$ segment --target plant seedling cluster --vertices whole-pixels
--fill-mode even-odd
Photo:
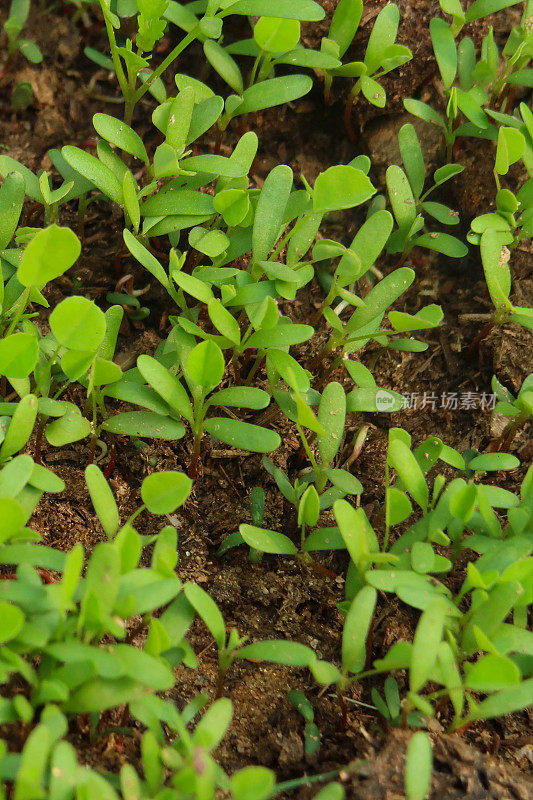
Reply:
[[[116,83],[121,113],[94,113],[95,150],[67,141],[48,151],[50,170],[33,171],[4,152],[0,156],[0,718],[0,795],[20,800],[185,800],[267,800],[309,783],[323,783],[316,800],[343,800],[343,784],[359,764],[278,783],[274,771],[254,763],[227,775],[215,753],[232,725],[231,681],[265,663],[304,677],[306,690],[290,688],[287,706],[302,732],[305,757],[318,761],[322,750],[319,705],[326,690],[336,698],[340,733],[349,725],[355,685],[383,728],[413,728],[404,764],[407,800],[424,800],[431,785],[432,745],[425,729],[434,718],[451,733],[533,705],[533,632],[527,627],[533,595],[533,468],[524,471],[517,491],[501,487],[501,477],[522,467],[511,447],[533,416],[532,375],[513,393],[494,375],[495,414],[509,418],[498,437],[481,450],[458,451],[433,434],[419,443],[387,416],[404,409],[404,396],[378,382],[378,359],[416,359],[445,317],[440,305],[412,302],[418,279],[413,249],[426,248],[444,272],[450,258],[468,270],[477,261],[493,309],[471,343],[469,358],[492,329],[532,328],[533,310],[514,300],[515,258],[533,233],[533,117],[526,95],[532,84],[533,0],[526,0],[520,21],[501,48],[491,26],[477,49],[468,24],[516,5],[518,0],[444,0],[428,27],[444,102],[439,110],[416,98],[404,98],[405,110],[442,130],[440,165],[429,170],[415,128],[407,122],[397,135],[401,164],[390,164],[379,187],[367,154],[323,168],[313,180],[280,163],[257,181],[257,112],[300,100],[321,80],[325,102],[333,104],[340,77],[350,79],[344,122],[354,143],[353,112],[363,100],[381,109],[387,105],[386,76],[413,58],[401,40],[400,7],[390,2],[366,25],[363,0],[340,0],[317,49],[306,46],[305,26],[324,20],[324,8],[312,0],[69,0],[60,5],[71,25],[101,19],[100,49],[86,46],[85,55]],[[198,582],[183,579],[180,538],[198,489],[211,473],[210,452],[220,443],[241,460],[260,453],[252,486],[240,486],[251,507],[218,541],[218,562],[244,556],[260,596],[263,560],[275,571],[281,555],[306,577],[318,574],[334,587],[340,636],[325,658],[315,646],[284,638],[262,639],[236,626]],[[85,484],[100,539],[95,546],[56,547],[36,530],[33,515],[46,493],[49,504],[70,487],[48,466],[51,450],[73,445],[86,461]],[[495,200],[465,224],[442,199],[463,168],[458,138],[486,139]],[[90,211],[101,224],[111,217],[117,260],[129,265],[95,300],[74,274],[91,245],[86,228]],[[109,479],[117,468],[117,454],[165,440],[180,469],[158,469],[155,455],[138,481],[139,503],[126,519]],[[30,0],[11,0],[4,28],[7,48],[2,74],[8,76],[20,54],[37,65],[43,58],[36,44],[20,37],[30,15]],[[193,633],[198,626],[217,650],[214,690],[182,700],[179,674],[202,668]],[[411,616],[412,635],[379,651],[374,636],[389,595]],[[381,486],[372,488],[357,461],[373,423],[388,425]],[[85,765],[80,745],[111,737],[130,748],[113,775]],[[153,323],[155,293],[166,310],[157,345],[124,360],[120,334]],[[353,221],[351,241],[331,239],[333,215]],[[14,114],[31,103],[31,85],[13,91]],[[200,75],[184,71],[197,52],[206,59]],[[58,280],[72,285],[71,293],[52,303]],[[140,299],[147,281],[153,294],[144,307]],[[370,30],[366,46],[361,46],[360,26]]]

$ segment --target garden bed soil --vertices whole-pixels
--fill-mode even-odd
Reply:
[[[489,393],[493,373],[513,391],[532,370],[531,334],[515,326],[495,329],[470,358],[467,351],[481,324],[462,317],[491,311],[476,249],[456,267],[416,250],[412,262],[418,277],[398,307],[411,313],[431,302],[443,306],[445,324],[423,337],[430,346],[424,354],[387,352],[379,358],[371,345],[362,354],[363,363],[372,365],[378,385],[427,399],[426,405],[392,414],[352,414],[340,462],[350,457],[352,439],[362,425],[368,425],[367,441],[351,469],[365,487],[361,503],[378,530],[388,432],[390,426],[403,426],[418,443],[433,433],[455,448],[485,450],[498,434],[489,409],[441,409],[442,393]],[[244,549],[233,550],[221,560],[215,558],[218,545],[242,522],[250,522],[249,495],[252,486],[262,486],[266,493],[265,526],[292,535],[296,523],[257,455],[233,453],[220,444],[205,442],[203,472],[185,506],[171,517],[179,532],[179,576],[203,586],[219,604],[228,625],[253,640],[285,637],[311,646],[322,659],[339,659],[342,617],[335,605],[343,598],[344,557],[336,553],[318,559],[325,571],[284,558],[267,557],[252,567]],[[256,762],[276,769],[279,781],[354,765],[342,775],[349,798],[370,800],[402,798],[404,757],[408,731],[386,729],[375,711],[357,703],[370,703],[371,681],[350,690],[348,728],[341,733],[337,700],[319,689],[305,670],[237,662],[228,675],[225,692],[235,704],[231,729],[216,754],[228,772]],[[252,175],[258,187],[275,164],[285,162],[311,181],[328,166],[348,161],[362,151],[374,157],[373,177],[378,186],[384,165],[395,159],[396,132],[403,121],[402,97],[440,100],[428,29],[430,16],[439,12],[436,0],[399,0],[402,17],[400,41],[413,49],[413,61],[387,78],[388,103],[384,112],[357,102],[351,118],[357,141],[351,142],[344,129],[344,88],[340,81],[332,104],[325,107],[318,80],[312,94],[298,102],[255,115],[249,122],[261,141]],[[0,141],[4,152],[33,169],[52,167],[46,149],[72,143],[90,150],[97,142],[90,118],[98,109],[120,116],[115,82],[83,57],[83,46],[103,47],[103,37],[94,12],[87,12],[89,27],[71,21],[66,14],[33,12],[26,35],[38,42],[44,53],[43,65],[32,66],[19,59],[0,80]],[[435,761],[431,798],[533,799],[533,715],[531,709],[447,736],[445,716],[430,722]],[[63,494],[44,497],[31,522],[47,544],[66,550],[79,540],[88,551],[104,538],[87,495],[83,474],[89,450],[84,442],[59,450],[44,448],[43,461],[67,482]],[[51,306],[74,290],[103,303],[122,273],[133,272],[137,289],[148,283],[146,275],[121,248],[119,215],[110,216],[108,205],[90,205],[82,254],[76,266],[47,289]],[[120,438],[111,482],[123,519],[138,505],[141,480],[155,468],[187,470],[190,441],[187,437],[175,443],[151,443],[142,451]],[[486,143],[460,143],[460,159],[467,169],[445,198],[461,215],[463,235],[472,216],[492,207],[493,179]],[[180,666],[172,696],[180,707],[199,692],[214,693],[217,669],[215,645],[202,623],[196,620],[189,637],[201,665],[195,672]],[[152,315],[139,326],[125,328],[119,340],[122,363],[133,364],[138,353],[152,353],[167,329],[168,299],[152,284],[143,300]],[[104,770],[116,770],[127,760],[138,761],[138,739],[111,734],[91,742],[82,723],[70,733],[81,760]],[[412,636],[417,615],[394,598],[381,596],[372,643],[372,658],[381,657],[394,641]],[[300,688],[312,702],[323,745],[315,756],[305,757],[302,719],[288,702],[287,691]],[[273,420],[283,442],[273,459],[293,477],[301,467],[298,436],[291,423]],[[513,290],[519,305],[533,303],[530,246],[513,255]],[[533,452],[526,430],[512,444],[523,467],[492,478],[500,486],[517,491]],[[307,321],[321,301],[321,289],[314,281],[291,307],[291,314]],[[35,100],[27,111],[12,113],[9,104],[10,92],[21,79],[31,81]],[[330,221],[326,234],[348,244],[360,219],[350,212]],[[363,44],[384,0],[368,0],[353,52]],[[152,137],[150,100],[141,103],[134,121],[138,131]],[[427,156],[437,167],[439,155],[432,131],[419,129]],[[325,24],[306,27],[305,35],[314,46],[328,28]],[[198,75],[202,67],[200,49],[188,55],[184,66]],[[498,15],[499,25],[508,30],[520,13],[513,9]],[[155,532],[158,521],[145,515],[138,520],[140,533]],[[291,797],[309,798],[317,789],[303,787]],[[305,367],[315,352],[301,348],[298,354]],[[389,256],[377,265],[385,274],[395,263]],[[448,578],[452,586],[461,581],[459,564]],[[473,30],[478,40],[489,24],[486,19]],[[230,148],[238,132],[230,130],[222,148]],[[208,153],[214,144],[213,131],[202,141]],[[28,205],[25,224],[38,223]],[[323,0],[329,16],[336,2]],[[66,212],[60,222],[77,226]],[[512,172],[510,187],[523,178]]]

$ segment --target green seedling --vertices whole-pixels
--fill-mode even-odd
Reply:
[[[21,178],[24,189],[24,194],[36,203],[43,206],[43,213],[45,225],[57,222],[61,206],[74,199],[78,199],[80,207],[85,209],[87,192],[94,188],[93,184],[83,180],[79,174],[63,169],[64,160],[59,161],[57,151],[49,151],[49,155],[60,172],[64,177],[62,184],[53,190],[48,173],[42,170],[36,175],[22,164],[7,156],[0,156],[0,175],[6,179],[12,175],[17,175]],[[31,233],[31,229],[21,229],[17,235],[17,240],[23,242],[25,238],[24,233]],[[12,235],[16,233],[14,229]]]
[[[446,102],[445,119],[426,103],[412,99],[404,99],[404,105],[409,112],[441,128],[447,151],[447,163],[452,160],[453,147],[458,136],[471,136],[492,139],[498,131],[490,124],[489,117],[497,118],[496,107],[503,113],[512,104],[517,84],[529,86],[531,80],[527,66],[532,57],[532,38],[527,22],[531,15],[530,3],[524,13],[521,26],[512,30],[500,56],[492,27],[483,40],[480,57],[477,61],[473,38],[465,37],[457,44],[456,37],[465,24],[516,3],[504,1],[493,3],[480,0],[464,12],[460,3],[442,0],[441,7],[444,12],[452,15],[452,24],[448,25],[443,19],[433,18],[429,24],[433,46],[443,85]],[[460,115],[464,116],[465,122],[458,124]]]
[[[215,640],[218,652],[218,677],[215,695],[217,698],[221,696],[228,671],[236,659],[247,659],[300,667],[306,667],[312,669],[319,663],[315,654],[310,648],[297,642],[280,640],[262,641],[250,644],[245,644],[245,639],[240,637],[234,627],[227,636],[224,619],[217,605],[207,593],[198,585],[191,583],[186,583],[184,589],[184,593],[190,605],[203,621]]]
[[[372,700],[374,704],[384,721],[386,726],[399,727],[403,725],[404,721],[402,714],[400,692],[397,681],[393,678],[389,676],[384,680],[384,693],[383,698],[376,688],[372,688],[371,693]],[[406,721],[409,727],[424,727],[424,722],[422,715],[419,711],[413,711],[407,717]]]
[[[112,393],[108,388],[106,394],[155,410],[118,414],[104,422],[104,429],[116,434],[172,439],[180,438],[185,432],[181,417],[189,423],[193,436],[193,445],[189,473],[193,477],[198,474],[201,442],[205,432],[225,443],[252,452],[270,452],[280,445],[280,436],[273,431],[230,417],[206,417],[211,407],[238,408],[257,410],[266,408],[270,401],[269,395],[262,390],[252,387],[232,387],[215,391],[222,381],[225,369],[224,357],[218,345],[211,341],[204,341],[200,344],[178,351],[179,365],[190,393],[190,397],[179,378],[160,361],[145,355],[139,356],[137,370],[143,382],[133,381],[118,382]],[[148,384],[149,392],[143,384],[144,380]]]
[[[302,692],[297,690],[290,690],[288,694],[288,699],[297,711],[301,714],[305,721],[304,736],[304,748],[306,755],[311,756],[315,755],[321,747],[320,732],[314,720],[314,710],[312,704]]]
[[[509,421],[502,432],[494,447],[495,451],[507,452],[519,431],[533,418],[533,376],[531,373],[523,382],[516,398],[499,381],[495,375],[492,379],[492,389],[498,400],[494,409],[494,413],[510,417]]]
[[[401,127],[398,137],[401,157],[405,169],[395,165],[388,166],[386,176],[387,186],[390,202],[398,228],[391,234],[387,246],[389,253],[401,253],[399,264],[403,264],[414,247],[417,246],[441,253],[451,258],[461,258],[467,255],[468,247],[457,238],[447,233],[426,230],[424,217],[429,216],[444,226],[453,226],[459,224],[458,214],[447,206],[427,199],[437,188],[461,172],[463,167],[457,164],[449,164],[437,170],[433,177],[433,184],[424,192],[426,173],[422,151],[415,129],[410,123]]]
[[[522,640],[531,648],[530,635],[525,630],[525,608],[529,604],[531,543],[522,536],[533,518],[532,468],[522,484],[522,500],[498,487],[475,483],[473,478],[485,471],[516,468],[518,460],[501,452],[469,456],[466,463],[468,483],[459,478],[447,483],[437,475],[431,495],[424,476],[439,459],[464,470],[466,464],[457,453],[433,438],[411,452],[406,431],[391,429],[387,466],[387,485],[390,479],[389,470],[395,469],[397,481],[386,489],[384,549],[379,548],[378,540],[362,509],[354,510],[344,499],[336,502],[333,510],[352,562],[347,575],[347,602],[341,606],[347,613],[343,637],[343,664],[337,686],[344,719],[347,712],[342,694],[352,681],[392,669],[408,669],[410,692],[401,703],[402,717],[417,711],[428,717],[434,714],[433,703],[445,697],[454,709],[453,730],[507,707],[520,707],[531,701],[531,665],[518,654]],[[386,656],[369,667],[367,644],[375,601],[375,590],[393,591],[405,603],[423,611],[412,643],[396,643]],[[448,572],[453,562],[434,551],[433,545],[450,546],[454,561],[462,547],[471,547],[483,555],[469,566],[466,579],[456,597],[430,573]],[[406,521],[412,512],[411,498],[425,514],[406,530],[387,552],[388,528]],[[508,525],[504,532],[492,507],[508,509]],[[424,696],[420,692],[429,680],[444,687]],[[463,598],[472,592],[472,601],[468,611],[461,611]],[[473,652],[486,653],[474,666],[469,662]],[[490,696],[479,704],[476,699],[478,691]],[[504,622],[512,610],[514,624]],[[474,532],[464,537],[465,530]]]
[[[345,125],[348,134],[353,141],[355,137],[352,125],[352,112],[355,99],[361,92],[367,101],[378,108],[383,108],[386,103],[386,92],[379,79],[413,59],[410,49],[396,43],[400,15],[398,7],[393,3],[388,3],[379,13],[374,23],[363,60],[346,62],[337,67],[324,68],[326,101],[330,99],[333,79],[337,76],[357,79],[349,94],[345,112]],[[321,53],[340,59],[345,55],[353,40],[358,29],[363,10],[363,0],[341,0],[335,10],[327,37],[321,40]]]
[[[225,101],[223,115],[219,121],[219,135],[216,147],[217,152],[221,145],[222,133],[233,119],[298,99],[308,93],[312,86],[312,79],[306,75],[296,74],[276,76],[277,67],[288,65],[306,69],[325,69],[340,66],[339,60],[331,55],[303,47],[299,43],[301,22],[320,21],[324,16],[324,10],[315,2],[290,3],[286,2],[255,2],[248,8],[249,4],[233,3],[209,18],[208,28],[207,18],[202,19],[198,17],[199,10],[190,5],[185,9],[170,8],[166,13],[167,18],[188,33],[196,32],[203,45],[205,59],[233,92]],[[224,46],[224,35],[220,36],[222,19],[228,14],[243,14],[249,12],[251,7],[258,19],[253,26],[253,37]],[[253,65],[248,75],[244,75],[235,57],[253,57]],[[198,82],[202,92],[210,91],[205,85]]]
[[[42,62],[43,57],[40,49],[33,41],[19,38],[20,33],[22,32],[27,21],[30,9],[30,0],[11,0],[7,19],[3,27],[7,35],[8,40],[7,61],[8,64],[18,51],[31,63],[37,64]],[[4,65],[4,72],[7,66]]]
[[[241,89],[242,95],[231,96],[227,105],[227,112],[232,116],[278,104],[279,100],[275,96],[282,86],[275,83],[275,91],[245,97],[239,77],[240,73],[233,60],[217,41],[221,38],[224,18],[230,14],[248,15],[249,11],[246,3],[227,3],[209,2],[203,6],[199,17],[195,15],[196,8],[181,8],[178,4],[161,2],[143,4],[137,16],[136,52],[131,41],[127,40],[125,46],[118,46],[115,32],[120,26],[120,19],[111,9],[109,0],[100,0],[110,46],[112,63],[125,103],[124,121],[130,125],[135,106],[148,90],[156,90],[159,101],[165,92],[160,77],[196,39],[208,44],[205,55],[216,67],[233,88]],[[273,2],[252,4],[253,11],[260,15],[263,10],[270,17],[277,16],[277,11],[284,17],[306,20],[320,20],[325,14],[318,4],[309,0],[303,0],[291,10],[288,3],[279,2],[279,9]],[[149,70],[149,55],[165,32],[167,21],[173,22],[187,33],[155,70]],[[298,85],[295,95],[291,78],[284,79],[285,97],[281,102],[285,102],[309,91],[312,81],[304,76],[297,76],[305,79],[305,84]],[[101,64],[103,59],[101,54],[91,50],[87,54]],[[130,3],[131,9],[127,15],[134,16],[138,9]]]

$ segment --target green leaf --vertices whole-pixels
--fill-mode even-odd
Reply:
[[[358,567],[362,564],[369,552],[369,539],[368,532],[373,533],[369,525],[365,514],[362,508],[354,509],[352,505],[344,500],[337,500],[334,504],[333,508],[336,520],[352,561]]]
[[[281,443],[281,438],[277,432],[259,426],[232,419],[215,417],[205,420],[204,427],[206,432],[227,444],[250,452],[267,453],[278,449]]]
[[[345,494],[356,495],[361,494],[364,490],[362,485],[359,480],[345,469],[334,469],[330,468],[325,470],[325,473],[332,484],[339,489]]]
[[[389,197],[395,218],[400,230],[404,232],[408,232],[416,217],[416,208],[414,196],[407,177],[404,171],[396,165],[390,165],[386,172],[386,180]]]
[[[151,513],[162,515],[173,513],[178,507],[182,506],[189,495],[192,488],[192,480],[184,474],[174,471],[164,471],[153,473],[144,479],[141,488],[141,495],[143,502]]]
[[[50,316],[50,326],[53,333],[58,342],[69,349],[90,351],[94,352],[103,340],[106,330],[106,321],[104,313],[92,302],[81,296],[70,296],[61,301],[54,309]]]
[[[45,433],[47,441],[55,447],[60,447],[84,438],[91,433],[91,426],[88,420],[82,416],[78,408],[70,404],[65,413],[65,414],[47,425]]]
[[[225,189],[217,193],[214,198],[214,206],[217,212],[221,214],[226,224],[230,227],[238,226],[245,220],[250,208],[250,204],[248,192],[244,189]]]
[[[195,97],[195,93],[193,87],[184,87],[179,93],[177,97],[170,101],[168,120],[164,131],[166,139],[166,143],[173,149],[178,156],[181,156],[185,149],[194,111]]]
[[[61,228],[54,224],[37,233],[26,247],[17,271],[17,278],[22,285],[27,287],[32,286],[41,287],[61,275],[73,265],[80,255],[81,249],[81,244],[77,236],[68,228]]]
[[[5,460],[22,449],[27,442],[33,430],[37,414],[38,408],[37,398],[33,394],[28,394],[18,403],[4,438],[0,451],[0,462]]]
[[[184,158],[180,163],[180,167],[185,170],[212,175],[219,177],[236,178],[241,178],[246,176],[247,172],[247,168],[238,161],[215,154],[204,154],[206,155],[195,156]]]
[[[252,235],[252,249],[254,261],[263,261],[267,259],[270,251],[279,237],[283,222],[286,207],[291,191],[293,179],[292,169],[285,165],[277,165],[268,175],[261,190],[257,204]]]
[[[224,3],[227,9],[223,15],[230,14],[238,14],[248,16],[274,16],[304,21],[315,22],[320,21],[325,17],[325,12],[317,3],[312,0],[237,0],[233,3]]]
[[[270,395],[266,392],[258,388],[245,386],[234,386],[219,391],[210,396],[209,401],[209,405],[216,406],[237,407],[257,410],[261,410],[267,407],[270,401]]]
[[[25,743],[23,752],[20,760],[15,782],[14,800],[39,800],[46,797],[43,782],[50,749],[53,742],[49,728],[43,724],[39,724],[31,732]]]
[[[230,241],[226,235],[220,230],[209,230],[201,226],[197,226],[189,231],[189,244],[195,249],[203,254],[208,256],[213,259],[225,252],[230,245]]]
[[[414,244],[446,255],[455,258],[462,258],[468,254],[468,247],[458,239],[448,234],[447,233],[435,233],[423,234],[416,239]]]
[[[417,731],[411,737],[407,747],[405,769],[405,790],[406,800],[425,800],[431,787],[431,779],[433,767],[433,759],[431,743],[428,734],[424,731]]]
[[[16,172],[12,172],[6,176],[0,190],[0,250],[7,248],[18,226],[26,192],[24,179],[22,175]]]
[[[188,294],[204,303],[208,303],[213,298],[213,293],[208,284],[196,277],[180,270],[174,270],[172,273],[172,278],[176,284]],[[210,247],[208,243],[206,247]]]
[[[377,592],[373,587],[365,586],[357,593],[352,602],[344,623],[342,639],[342,668],[344,673],[357,673],[364,669],[366,658],[366,642],[377,600]]]
[[[22,628],[25,622],[25,618],[23,613],[20,608],[7,602],[0,600],[0,641],[2,644],[15,638]]]
[[[193,737],[193,740],[196,747],[210,751],[214,749],[220,742],[224,736],[231,720],[233,707],[229,698],[220,698],[214,702],[206,712],[196,727]]]
[[[141,207],[141,215],[147,217],[154,217],[174,215],[188,215],[199,216],[215,214],[212,195],[187,189],[173,189],[169,183],[169,188],[160,191],[145,201]]]
[[[186,373],[190,380],[207,392],[219,385],[224,374],[225,364],[222,352],[218,346],[209,339],[197,345],[190,353],[187,360]]]
[[[234,800],[267,800],[272,794],[275,784],[275,776],[273,772],[265,767],[259,766],[249,766],[240,769],[232,775],[230,780],[231,794]]]
[[[123,193],[124,195],[124,206],[135,231],[138,232],[140,224],[140,210],[139,201],[137,196],[138,188],[137,184],[131,172],[128,169],[124,174],[122,182]]]
[[[487,693],[503,689],[512,684],[519,684],[521,675],[517,665],[510,659],[500,655],[493,654],[489,654],[484,656],[474,664],[468,665],[468,669],[466,677],[465,686],[475,691]]]
[[[155,359],[145,354],[138,357],[137,363],[138,369],[142,376],[154,389],[170,407],[190,422],[193,418],[193,410],[187,394],[179,379],[175,376],[165,367]]]
[[[185,435],[185,427],[178,421],[154,412],[144,411],[138,411],[119,414],[109,418],[104,422],[102,427],[109,432],[119,435],[125,435],[135,437],[144,437],[167,440],[177,440]]]
[[[72,168],[94,184],[102,193],[118,204],[122,204],[124,200],[122,186],[121,182],[108,166],[104,164],[97,158],[76,147],[67,145],[62,148],[61,153],[64,158]]]
[[[326,436],[318,435],[317,440],[322,461],[326,466],[332,463],[341,445],[343,437],[346,413],[346,396],[342,385],[332,381],[324,389],[320,402],[318,412],[318,420],[326,432]]]
[[[144,144],[138,134],[128,125],[122,121],[103,113],[96,113],[93,117],[93,125],[98,134],[104,139],[126,152],[145,162],[148,162],[148,158]]]
[[[398,134],[398,138],[401,156],[411,188],[415,197],[419,197],[423,190],[425,179],[425,168],[423,155],[416,131],[413,125],[409,123],[402,126]]]
[[[441,598],[435,598],[423,612],[418,623],[414,636],[409,673],[409,683],[411,692],[418,692],[430,678],[437,659],[439,645],[442,639],[445,619],[448,608],[446,602]]]
[[[509,300],[509,296],[511,288],[511,275],[509,265],[509,259],[510,253],[506,246],[512,242],[510,234],[489,228],[482,234],[480,244],[481,256],[488,290],[492,301],[496,308],[506,307],[511,310],[512,306]]]
[[[43,199],[39,181],[33,172],[23,165],[8,156],[1,155],[0,158],[0,175],[5,178],[12,173],[20,174],[24,180],[26,194],[32,199],[42,204]]]
[[[330,27],[328,34],[328,38],[337,44],[339,49],[339,57],[343,56],[352,42],[359,26],[361,20],[363,9],[363,0],[340,0],[334,12]]]
[[[495,171],[501,175],[506,175],[511,165],[520,159],[524,152],[526,142],[522,133],[515,128],[503,126],[499,128],[495,167]]]
[[[425,103],[412,98],[406,98],[403,102],[406,110],[415,116],[431,124],[444,128],[445,124],[441,117],[432,107]]]
[[[475,719],[479,719],[484,720],[502,716],[530,707],[533,702],[533,678],[529,678],[516,686],[509,687],[485,699],[477,705],[471,715]]]
[[[301,498],[298,509],[298,525],[300,526],[305,525],[309,527],[313,527],[317,524],[320,513],[320,500],[317,492],[315,486],[312,484],[307,487]]]
[[[239,531],[245,543],[255,549],[266,553],[284,555],[296,555],[297,549],[291,540],[283,534],[273,531],[242,523],[239,527]]]
[[[103,529],[109,539],[112,539],[116,534],[118,530],[120,522],[118,509],[113,494],[107,481],[101,471],[94,463],[86,467],[85,474],[85,478],[91,499],[96,512]]]
[[[460,221],[458,213],[454,211],[444,204],[428,201],[420,203],[423,210],[442,224],[449,225],[458,225]]]
[[[220,334],[233,343],[239,345],[241,337],[239,325],[237,321],[229,311],[224,307],[220,301],[215,298],[211,298],[208,303],[208,314],[213,324]]]
[[[364,63],[367,68],[367,74],[372,75],[381,65],[385,49],[394,43],[396,38],[400,16],[398,7],[394,3],[390,3],[380,10],[372,29],[365,54]]]
[[[360,79],[361,90],[366,99],[373,105],[379,108],[384,108],[386,104],[386,92],[382,85],[377,81],[363,74]]]
[[[520,0],[475,0],[475,1],[466,12],[465,16],[466,22],[470,22],[514,5]]]
[[[312,88],[312,79],[304,75],[290,75],[283,77],[273,78],[253,85],[243,92],[242,101],[232,112],[232,116],[250,113],[291,102],[307,94]]]
[[[391,526],[399,524],[409,517],[412,512],[412,505],[407,495],[403,492],[394,487],[389,487],[386,491],[386,525]]]
[[[263,16],[257,22],[254,27],[253,32],[254,39],[258,46],[266,52],[274,54],[287,52],[295,48],[299,41],[300,37],[300,21],[293,19],[289,19],[272,16]]]
[[[31,333],[16,333],[0,339],[0,375],[4,375],[8,378],[23,379],[29,376],[33,371],[37,363],[39,352],[38,341],[36,336]]]
[[[128,229],[123,229],[123,238],[126,245],[131,254],[167,289],[168,284],[168,277],[160,263],[136,238]]]
[[[453,32],[451,27],[447,25],[445,21],[437,17],[433,17],[430,22],[430,33],[435,55],[444,86],[445,90],[449,90],[455,79],[457,71],[457,48]]]
[[[245,646],[238,651],[238,657],[260,661],[264,661],[291,666],[308,667],[316,661],[316,654],[308,647],[295,641],[288,641],[273,640],[269,641],[261,641]]]
[[[469,469],[477,471],[488,471],[511,470],[515,469],[520,466],[520,462],[518,458],[509,453],[487,453],[473,458],[468,464]]]
[[[464,632],[462,642],[462,646],[467,654],[475,652],[478,648],[475,629],[478,628],[490,639],[518,601],[523,591],[521,584],[516,581],[506,581],[498,584],[490,591],[486,600],[476,607]]]
[[[313,210],[320,213],[349,208],[362,204],[375,194],[376,190],[364,172],[348,165],[338,165],[329,168],[324,172],[320,173],[315,182],[313,197]]]
[[[388,458],[388,462],[397,472],[399,477],[407,490],[424,512],[427,510],[428,500],[428,490],[424,475],[415,457],[407,445],[399,439],[395,438],[389,443]]]
[[[279,324],[272,328],[258,330],[253,333],[246,342],[247,348],[257,349],[276,348],[286,347],[302,343],[310,339],[314,332],[314,328],[309,325],[294,323],[292,324]]]
[[[477,98],[473,93],[474,89],[467,93],[458,87],[456,90],[457,105],[467,119],[471,121],[474,125],[483,130],[488,128],[489,124],[486,116]]]
[[[464,169],[463,165],[457,164],[448,164],[436,170],[434,174],[434,179],[435,185],[440,185],[449,180],[456,175],[461,173]]]
[[[217,42],[209,39],[204,42],[204,53],[206,58],[211,65],[220,76],[238,95],[242,95],[244,87],[242,75],[238,65],[228,52]]]
[[[217,647],[221,650],[225,647],[226,639],[225,623],[222,615],[217,605],[207,593],[199,586],[191,582],[184,584],[184,595],[204,622],[215,640]]]

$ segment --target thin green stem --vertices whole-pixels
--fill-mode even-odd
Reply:
[[[115,32],[106,12],[107,10],[105,6],[104,0],[99,0],[103,15],[110,46],[112,60],[120,87],[125,100],[127,99],[128,91],[128,85],[126,77],[120,58],[116,42]]]
[[[18,306],[15,315],[8,328],[4,336],[9,336],[14,330],[18,324],[24,312],[29,300],[31,291],[31,287],[27,287],[20,296]]]
[[[180,42],[154,71],[143,85],[136,90],[133,100],[135,105],[151,87],[153,84],[161,75],[173,62],[196,38],[197,25],[189,34],[187,34]]]
[[[296,422],[296,426],[301,440],[305,451],[316,473],[318,474],[319,468],[315,458],[310,448],[307,440],[301,426]]]

